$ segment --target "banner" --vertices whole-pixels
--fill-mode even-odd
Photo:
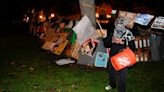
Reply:
[[[153,23],[152,22],[151,28],[157,29],[161,29],[164,30],[164,17],[160,16],[158,17],[157,17]]]
[[[139,15],[138,13],[135,21],[135,23],[137,23],[141,25],[147,26],[149,23],[154,17],[153,15],[147,14],[143,14],[139,13]]]
[[[134,23],[136,19],[137,14],[135,13],[123,11],[119,11],[118,16],[119,17],[123,17],[127,23],[126,24],[125,26],[128,28],[133,28],[134,24]]]
[[[91,22],[87,16],[86,15],[82,17],[82,18],[77,25],[74,26],[76,27],[73,27],[74,32],[77,34],[77,38],[78,42],[80,45],[85,42],[88,38],[96,32],[96,29],[93,27]]]

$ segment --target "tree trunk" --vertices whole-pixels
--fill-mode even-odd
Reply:
[[[91,22],[94,28],[95,27],[96,29],[96,23],[95,10],[95,0],[79,0],[81,12],[82,16],[87,15]]]

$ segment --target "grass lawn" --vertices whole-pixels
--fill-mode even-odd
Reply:
[[[103,89],[108,83],[108,69],[98,68],[94,67],[94,68],[89,67],[80,65],[74,64],[59,66],[51,62],[55,60],[55,56],[42,50],[41,49],[41,42],[34,37],[29,34],[21,32],[13,33],[15,32],[1,32],[0,35],[0,92],[108,92]],[[146,63],[142,62],[138,63],[133,67],[128,69],[127,86],[127,92],[164,92],[164,61],[156,63]],[[117,92],[117,89],[114,89],[109,92]]]

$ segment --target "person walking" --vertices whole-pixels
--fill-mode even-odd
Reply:
[[[135,38],[130,30],[127,28],[125,26],[127,22],[127,21],[123,19],[125,18],[120,17],[116,18],[116,19],[114,23],[114,27],[115,25],[114,31],[111,37],[108,37],[111,39],[108,41],[111,41],[110,54],[109,56],[111,57],[117,54],[121,51],[127,47],[128,47],[133,51],[135,51],[135,44],[134,40]],[[105,90],[110,90],[114,88],[116,88],[117,80],[118,82],[118,92],[126,92],[126,80],[127,72],[128,68],[124,68],[124,69],[118,71],[116,70],[115,69],[111,63],[110,58],[109,60],[109,86],[108,84],[105,88]]]

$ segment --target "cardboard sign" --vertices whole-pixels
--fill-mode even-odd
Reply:
[[[135,23],[139,23],[138,24],[147,26],[149,23],[154,17],[153,15],[146,14],[142,14],[141,13],[137,14],[136,18]]]
[[[55,32],[53,28],[49,28],[46,33],[44,40],[47,41],[51,42],[49,41],[51,41],[53,36],[55,33],[53,32]]]
[[[128,28],[133,28],[134,24],[134,23],[136,19],[137,14],[135,13],[123,11],[119,11],[118,16],[119,17],[123,17],[127,22],[127,24],[125,26]]]
[[[77,41],[76,39],[74,46],[73,44],[72,48],[71,57],[75,58],[73,59],[78,59],[79,57],[79,53],[78,53],[80,49],[81,46],[80,45]]]
[[[59,55],[61,54],[68,43],[70,41],[66,40],[62,42],[58,45],[56,46],[58,47],[54,47],[54,48],[53,51],[54,49],[53,53]]]
[[[55,35],[54,38],[52,41],[54,44],[55,42],[55,44],[52,50],[53,53],[59,55],[62,53],[67,44],[68,44],[69,40],[66,40],[66,38],[68,34],[69,33],[55,33],[56,37]]]
[[[82,55],[87,54],[87,55],[92,57],[98,44],[98,41],[92,39],[88,39],[87,41],[83,43],[81,47]]]
[[[73,26],[73,30],[77,35],[77,39],[80,45],[84,43],[89,37],[90,39],[90,36],[94,34],[96,31],[97,30],[93,27],[91,22],[87,16],[86,15],[83,17],[82,18],[77,25],[76,24],[74,28]]]
[[[109,57],[107,53],[97,52],[95,62],[95,66],[99,67],[103,67],[106,68],[107,66],[107,62]]]
[[[41,48],[47,50],[51,50],[53,47],[55,43],[47,41],[46,41],[42,46]]]
[[[164,17],[160,16],[161,17],[157,17],[151,26],[151,28],[157,29],[161,29],[164,30]]]

